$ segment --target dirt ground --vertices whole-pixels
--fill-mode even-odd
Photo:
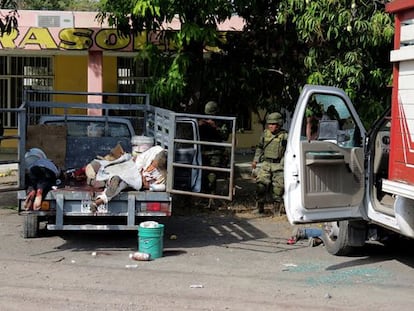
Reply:
[[[37,239],[23,239],[21,235],[23,219],[16,213],[16,192],[0,192],[0,310],[255,310],[412,310],[414,283],[414,260],[412,244],[391,249],[375,244],[369,245],[354,256],[340,257],[329,255],[322,246],[309,247],[306,240],[291,246],[286,243],[293,228],[284,217],[258,217],[251,212],[253,202],[249,180],[240,180],[235,183],[238,189],[233,203],[218,202],[221,208],[213,212],[200,207],[188,206],[177,209],[171,218],[155,219],[165,225],[163,240],[163,257],[147,262],[132,261],[128,255],[138,249],[137,232],[84,232],[45,232]]]

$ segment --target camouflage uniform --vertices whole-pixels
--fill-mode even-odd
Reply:
[[[219,124],[215,121],[199,120],[199,128],[200,138],[202,141],[215,142],[222,142],[227,140],[229,136],[228,130],[226,124]],[[224,147],[218,147],[210,145],[202,145],[202,162],[204,166],[219,167],[223,167],[225,163],[224,159],[225,151]],[[216,188],[217,172],[213,171],[203,170],[203,179],[202,177],[203,192],[214,194],[216,193]],[[205,114],[210,115],[216,115],[218,108],[217,103],[210,101],[205,106]]]
[[[253,162],[262,164],[256,178],[256,199],[259,213],[263,213],[266,196],[269,186],[271,186],[272,194],[276,209],[280,210],[283,202],[284,184],[284,175],[283,171],[284,167],[284,156],[288,135],[288,133],[280,127],[273,133],[268,129],[264,130],[264,131],[257,146]],[[278,113],[273,113],[268,116],[267,121],[268,124],[278,124],[281,126],[283,123],[281,115]]]

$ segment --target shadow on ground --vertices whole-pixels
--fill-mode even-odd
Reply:
[[[201,247],[206,246],[227,246],[234,243],[245,243],[252,241],[265,240],[270,238],[267,234],[250,223],[249,221],[227,213],[215,212],[211,214],[203,214],[187,216],[173,216],[169,218],[151,219],[164,224],[164,234],[163,236],[164,248],[184,249]],[[41,237],[54,236],[59,236],[65,241],[58,249],[72,249],[76,251],[90,251],[98,249],[105,250],[121,249],[130,250],[136,250],[138,246],[138,231],[41,231]],[[285,237],[280,237],[281,241],[285,241]],[[267,243],[263,241],[260,243]]]

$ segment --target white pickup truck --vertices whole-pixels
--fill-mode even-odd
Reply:
[[[393,241],[390,237],[414,238],[414,45],[414,6],[412,1],[391,1],[386,6],[387,11],[395,14],[395,27],[394,48],[390,54],[390,59],[393,64],[393,82],[391,108],[366,132],[348,96],[341,90],[333,87],[306,85],[298,100],[291,124],[285,159],[285,201],[288,220],[293,224],[324,222],[322,239],[328,252],[337,255],[348,254],[353,248],[363,246],[367,240]],[[328,108],[337,110],[337,119],[319,117],[317,136],[311,140],[306,134],[306,111],[314,101],[327,113]]]
[[[324,223],[322,238],[328,252],[337,255],[346,255],[356,247],[362,247],[368,239],[383,240],[381,238],[400,235],[414,239],[414,204],[412,191],[402,191],[411,185],[400,180],[399,193],[384,184],[397,182],[390,180],[390,149],[392,121],[389,110],[378,120],[367,134],[348,96],[340,89],[333,87],[306,85],[301,93],[291,124],[285,158],[285,202],[287,215],[291,224]],[[325,111],[332,105],[338,113],[339,119],[335,120],[320,118],[318,126],[318,136],[310,141],[306,135],[306,110],[314,99]],[[396,148],[394,152],[401,152],[402,148]]]

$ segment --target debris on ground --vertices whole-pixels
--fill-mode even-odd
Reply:
[[[323,240],[321,239],[322,231],[320,228],[300,228],[296,227],[293,231],[291,237],[287,240],[287,244],[290,245],[296,244],[298,241],[308,239],[308,246],[311,247],[315,247],[320,245],[323,244]]]

